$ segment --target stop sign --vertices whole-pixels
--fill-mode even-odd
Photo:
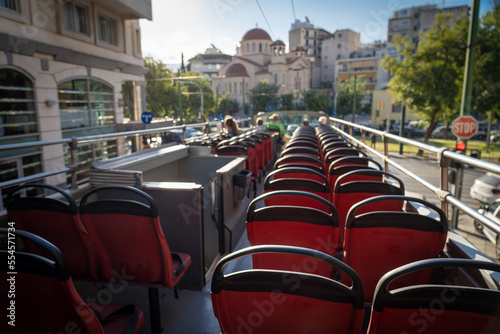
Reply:
[[[473,116],[461,116],[453,121],[452,126],[452,133],[457,137],[463,139],[468,139],[475,135],[478,129],[478,123]]]

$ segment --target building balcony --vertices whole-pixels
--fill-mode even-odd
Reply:
[[[99,3],[100,5],[105,6],[111,9],[125,19],[144,19],[152,20],[152,5],[151,0],[113,0],[105,2]]]

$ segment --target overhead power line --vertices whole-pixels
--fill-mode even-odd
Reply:
[[[271,33],[273,41],[275,38],[270,25],[261,6],[258,0],[256,0],[256,2],[261,12],[268,27]]]
[[[296,17],[294,5],[294,2],[295,1],[291,0],[292,9],[294,18],[294,22],[296,19]]]

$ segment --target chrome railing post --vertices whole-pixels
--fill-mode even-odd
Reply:
[[[69,145],[71,153],[71,164],[70,168],[71,178],[71,188],[73,189],[77,189],[77,155],[78,139],[75,137],[73,137],[71,142]]]
[[[389,139],[386,135],[387,131],[382,134],[382,139],[384,146],[384,157],[385,155],[384,164],[384,169],[387,173],[389,170],[389,164],[387,161],[387,160],[389,157],[389,149],[388,147],[389,143]]]
[[[450,159],[444,156],[444,152],[449,150],[448,148],[444,147],[439,150],[437,154],[437,158],[440,169],[440,188],[441,196],[439,193],[438,196],[441,202],[441,208],[448,218],[448,205],[446,199],[447,194],[449,194],[448,189],[448,168],[450,164]]]

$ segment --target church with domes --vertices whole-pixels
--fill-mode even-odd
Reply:
[[[220,93],[230,92],[231,98],[238,101],[241,107],[244,98],[247,104],[250,99],[250,90],[257,86],[261,80],[278,86],[280,95],[293,93],[297,99],[301,90],[309,89],[309,66],[306,60],[306,50],[299,46],[287,54],[285,50],[286,45],[280,40],[273,41],[266,31],[258,28],[247,31],[241,40],[237,53],[230,62],[224,65],[219,71],[218,76],[212,78],[212,88]]]

